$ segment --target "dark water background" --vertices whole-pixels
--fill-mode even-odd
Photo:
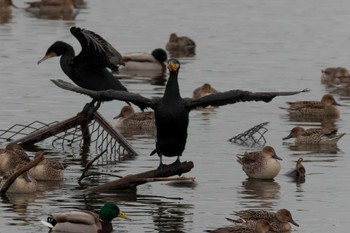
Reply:
[[[6,129],[16,123],[27,124],[36,120],[48,123],[63,120],[78,113],[89,98],[56,88],[49,80],[59,78],[68,80],[59,66],[58,59],[51,59],[37,67],[36,63],[55,40],[63,40],[73,45],[78,53],[80,49],[78,41],[68,32],[73,24],[99,33],[121,52],[144,51],[149,52],[157,47],[164,47],[170,32],[191,36],[197,43],[197,57],[181,59],[182,65],[179,78],[182,97],[191,96],[194,89],[207,81],[219,90],[242,89],[254,91],[285,91],[311,88],[312,92],[290,97],[280,97],[267,104],[259,102],[241,103],[220,108],[208,114],[198,111],[191,112],[188,142],[182,160],[194,161],[194,169],[186,175],[196,177],[197,185],[192,187],[176,187],[161,183],[152,183],[139,186],[137,193],[115,194],[84,194],[77,182],[86,161],[81,159],[78,148],[73,148],[73,154],[55,153],[53,157],[68,164],[63,183],[41,186],[41,191],[33,195],[11,195],[2,197],[0,201],[0,232],[48,232],[39,222],[49,213],[75,208],[98,210],[104,201],[114,201],[132,218],[132,222],[120,220],[114,221],[115,232],[201,232],[228,224],[224,217],[232,217],[233,211],[254,208],[273,210],[288,208],[301,227],[293,228],[293,232],[346,232],[348,228],[350,193],[348,182],[350,175],[349,136],[345,135],[336,148],[329,150],[306,150],[296,151],[281,140],[297,122],[291,122],[282,108],[288,100],[319,100],[323,94],[332,92],[320,83],[321,69],[331,66],[341,66],[348,67],[350,46],[350,4],[347,0],[331,1],[320,0],[302,1],[259,1],[255,0],[223,1],[139,1],[105,1],[86,1],[86,5],[72,21],[38,19],[21,9],[25,5],[24,1],[14,1],[21,8],[13,9],[12,17],[7,23],[0,25],[0,129]],[[281,173],[271,182],[249,181],[235,160],[236,154],[261,148],[248,148],[228,143],[227,139],[255,125],[268,120],[267,144],[273,146],[283,160]],[[154,148],[154,139],[138,136],[129,141],[141,154],[134,159],[100,169],[125,175],[152,169],[158,165],[159,159],[148,155]],[[126,79],[122,80],[129,90],[147,96],[160,96],[165,86],[149,84],[146,78],[139,77],[135,80]],[[307,172],[305,184],[296,184],[283,174],[293,168],[298,157],[303,157]],[[116,101],[103,104],[99,112],[112,124],[124,103]],[[350,133],[349,107],[341,107],[341,118],[335,123],[340,132]],[[86,180],[85,185],[103,183],[114,178]],[[340,100],[341,94],[335,93],[336,100],[343,104],[350,105],[349,101]],[[164,161],[173,163],[173,157]]]

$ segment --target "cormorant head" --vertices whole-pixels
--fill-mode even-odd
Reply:
[[[180,62],[176,59],[173,58],[169,59],[167,63],[169,65],[167,65],[169,72],[177,72],[180,68]]]
[[[44,57],[38,61],[38,65],[39,64],[44,61],[50,58],[63,55],[64,54],[68,47],[72,47],[66,43],[62,41],[57,41],[49,47]]]

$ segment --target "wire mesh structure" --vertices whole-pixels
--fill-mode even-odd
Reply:
[[[48,124],[38,121],[33,122],[27,125],[17,124],[6,130],[0,130],[0,140],[4,140],[12,144],[19,144],[23,146],[29,146],[45,140],[51,143],[52,148],[57,148],[59,147],[63,149],[68,146],[80,147],[87,146],[91,149],[94,149],[94,153],[99,154],[104,150],[106,155],[119,156],[133,156],[138,154],[125,138],[118,132],[96,111],[89,113],[89,111],[83,111],[75,116],[61,122],[53,122]]]
[[[237,135],[233,137],[228,140],[232,143],[235,143],[240,145],[252,147],[257,145],[259,146],[263,146],[266,144],[266,140],[264,136],[264,135],[268,130],[268,129],[264,127],[270,122],[265,122],[257,125],[244,132]]]

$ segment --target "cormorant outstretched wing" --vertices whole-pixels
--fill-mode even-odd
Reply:
[[[150,108],[154,109],[157,103],[160,99],[161,98],[154,98],[150,99],[137,94],[124,91],[118,91],[110,89],[109,90],[101,91],[95,91],[83,88],[80,87],[68,82],[58,79],[60,80],[51,80],[54,84],[63,89],[68,90],[82,94],[85,94],[98,101],[103,101],[118,100],[123,101],[130,102],[136,105],[142,110],[146,108]]]
[[[103,38],[99,35],[91,31],[77,27],[71,27],[70,31],[77,39],[80,43],[82,47],[81,52],[76,56],[74,61],[81,62],[85,62],[95,66],[108,67],[112,69],[112,70],[117,69],[119,65],[124,65],[121,54],[109,43]]]
[[[238,102],[255,101],[259,101],[270,102],[274,97],[279,96],[286,96],[298,94],[304,92],[308,92],[310,89],[305,89],[301,91],[283,92],[252,92],[240,90],[232,90],[224,92],[220,92],[209,95],[196,99],[192,99],[188,100],[190,109],[194,109],[198,107],[205,107],[209,105],[214,106],[221,106],[229,104],[233,104]]]

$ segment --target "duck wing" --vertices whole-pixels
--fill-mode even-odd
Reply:
[[[69,211],[71,212],[58,213],[52,214],[52,216],[57,222],[58,223],[65,223],[67,222],[75,224],[92,225],[96,224],[99,222],[97,214],[89,211],[81,210],[83,211]]]
[[[304,92],[308,92],[308,89],[305,89],[301,91],[283,92],[252,92],[240,90],[232,90],[224,92],[220,92],[202,97],[198,99],[190,99],[189,105],[190,109],[194,109],[198,107],[205,107],[209,105],[214,106],[221,106],[229,104],[233,104],[239,102],[256,101],[260,101],[269,102],[277,96],[288,96],[298,94]]]
[[[121,54],[109,43],[103,38],[99,35],[91,31],[77,27],[71,27],[70,31],[77,39],[80,43],[82,47],[81,52],[74,58],[74,62],[86,63],[93,66],[102,67],[107,67],[113,70],[118,69],[118,65],[124,65]]]
[[[101,91],[95,91],[83,88],[80,87],[68,82],[61,80],[51,80],[54,84],[63,89],[87,95],[96,100],[101,101],[119,100],[122,101],[130,102],[136,105],[142,110],[146,108],[150,108],[154,109],[156,107],[160,100],[160,98],[154,98],[150,99],[142,96],[138,94],[122,91],[118,91],[110,89],[109,90]]]

